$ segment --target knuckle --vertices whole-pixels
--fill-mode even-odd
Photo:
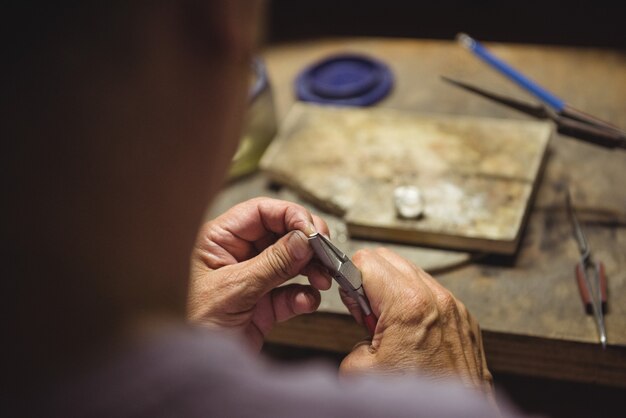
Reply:
[[[214,226],[215,222],[215,220],[211,220],[204,223],[202,225],[199,229],[198,233],[198,237],[202,237],[210,233]]]
[[[300,289],[292,287],[288,287],[283,291],[287,292],[284,295],[284,305],[287,310],[288,316],[296,316],[296,310],[294,304],[294,299],[296,295],[299,290]],[[278,293],[274,291],[270,293],[272,301],[273,306],[276,306],[278,304],[277,297]]]
[[[413,263],[411,263],[413,269],[420,278],[429,278],[435,280],[436,280],[433,276],[426,272],[424,269],[417,265]]]
[[[384,247],[376,247],[374,251],[375,252],[380,255],[383,255],[391,253],[389,252],[391,251]]]
[[[420,323],[427,317],[433,313],[438,312],[432,300],[428,295],[416,288],[408,287],[396,296],[395,301],[391,305],[398,308],[393,310],[398,316],[398,320],[402,323]]]
[[[442,309],[443,311],[448,313],[458,311],[458,303],[455,297],[448,291],[438,291],[436,297],[438,307]]]
[[[286,249],[280,247],[279,245],[269,247],[267,251],[265,252],[266,256],[266,263],[271,272],[276,275],[280,278],[286,280],[291,278],[291,264],[288,256],[287,255]]]
[[[286,209],[287,217],[291,217],[304,216],[311,219],[311,215],[309,211],[304,207],[296,203],[290,202],[284,202],[286,205]]]
[[[203,237],[205,242],[222,242],[229,237],[229,233],[224,229],[217,226],[212,222],[205,224]]]
[[[417,288],[412,286],[413,287],[406,287],[403,293],[403,298],[406,298],[407,302],[414,306],[425,306],[430,305],[430,301],[424,293]]]
[[[340,372],[348,372],[355,369],[355,363],[352,356],[347,356],[341,361],[339,369],[340,369]]]
[[[326,234],[327,236],[329,233],[329,229],[327,224],[325,220],[319,216],[312,213],[312,217],[314,225],[321,230],[321,232]]]
[[[355,345],[350,354],[347,355],[340,364],[340,373],[348,373],[368,369],[372,366],[371,361],[371,350],[370,352],[371,342],[367,341],[361,341]]]
[[[361,265],[369,256],[370,252],[370,250],[366,249],[359,249],[358,251],[354,253],[353,257],[353,261],[357,264]]]
[[[258,196],[260,197],[254,197],[247,202],[256,204],[263,203],[268,203],[274,200],[268,197],[262,196]]]

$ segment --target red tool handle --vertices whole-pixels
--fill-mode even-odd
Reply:
[[[579,292],[587,314],[592,314],[593,312],[591,297],[585,281],[585,273],[583,263],[578,263],[576,266],[576,276]],[[600,285],[601,307],[603,313],[606,313],[607,309],[607,286],[604,263],[598,262],[596,266],[598,273],[599,281]]]
[[[601,300],[601,308],[603,313],[607,312],[608,305],[607,290],[607,283],[604,264],[598,261],[597,266],[599,277],[600,286]]]
[[[377,324],[377,318],[374,314],[373,312],[368,315],[364,316],[364,321],[367,329],[372,337],[374,336]]]
[[[593,310],[592,308],[592,304],[590,295],[589,290],[585,281],[585,274],[584,267],[582,263],[578,263],[575,270],[578,288],[580,295],[582,301],[587,314],[592,314]]]

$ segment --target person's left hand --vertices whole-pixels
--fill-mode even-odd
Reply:
[[[297,204],[266,198],[256,198],[237,205],[219,217],[205,224],[200,230],[192,253],[190,287],[188,301],[188,317],[194,322],[221,329],[232,329],[243,333],[252,346],[258,350],[262,346],[264,338],[276,322],[284,321],[294,316],[315,311],[320,303],[319,290],[327,290],[331,284],[328,276],[320,266],[311,261],[313,252],[306,237],[316,231],[328,235],[328,227],[324,221]],[[307,275],[312,286],[294,284],[279,286],[299,274]]]

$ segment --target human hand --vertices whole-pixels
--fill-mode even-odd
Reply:
[[[191,258],[191,273],[188,303],[188,316],[191,321],[216,328],[234,330],[242,333],[253,347],[260,350],[264,338],[276,322],[284,321],[294,316],[315,311],[320,303],[319,290],[326,290],[331,286],[330,279],[320,266],[311,262],[313,251],[308,242],[307,236],[317,231],[328,235],[328,227],[324,221],[297,204],[268,198],[256,198],[235,206],[217,218],[207,223],[200,229]],[[299,274],[307,275],[312,286],[293,284],[277,287]]]
[[[381,248],[374,250],[361,250],[354,255],[353,261],[362,273],[363,284],[374,313],[378,318],[377,328],[371,342],[359,343],[343,361],[340,368],[342,373],[376,370],[398,373],[415,371],[437,378],[455,377],[461,379],[464,384],[482,389],[491,394],[492,390],[492,377],[487,367],[480,329],[476,321],[461,302],[427,273],[388,249]],[[357,321],[362,324],[362,314],[358,305],[343,292],[342,299]]]

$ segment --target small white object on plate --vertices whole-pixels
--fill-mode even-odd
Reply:
[[[401,218],[410,219],[418,219],[424,214],[424,200],[421,191],[415,186],[406,185],[402,186],[396,187],[394,191],[394,200],[396,211]]]

